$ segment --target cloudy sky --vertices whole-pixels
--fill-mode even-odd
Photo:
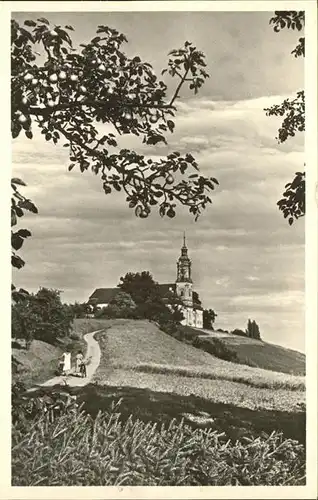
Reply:
[[[196,158],[203,174],[216,177],[220,184],[213,196],[213,202],[196,223],[186,210],[180,209],[173,220],[162,219],[156,212],[148,219],[137,219],[127,206],[121,193],[108,197],[103,193],[100,180],[91,173],[67,172],[66,149],[49,144],[36,135],[33,142],[21,137],[13,141],[13,175],[22,177],[28,186],[23,192],[38,205],[39,214],[24,217],[22,226],[32,230],[32,237],[25,244],[21,253],[27,266],[13,274],[14,283],[34,292],[41,286],[62,289],[64,301],[86,301],[95,288],[116,286],[120,277],[129,271],[149,270],[160,283],[175,281],[177,259],[185,229],[193,270],[194,286],[199,293],[204,306],[213,308],[218,314],[216,327],[245,328],[248,318],[255,319],[265,340],[304,351],[304,224],[302,219],[290,228],[275,205],[285,185],[296,171],[302,170],[304,160],[303,137],[299,136],[279,146],[275,138],[280,119],[265,116],[264,108],[293,94],[303,87],[303,61],[294,59],[290,53],[297,41],[297,33],[284,31],[276,35],[268,25],[272,12],[140,13],[44,13],[53,24],[71,24],[75,29],[74,39],[78,44],[93,38],[97,24],[106,24],[125,33],[129,41],[125,49],[128,55],[139,55],[150,62],[158,72],[164,67],[167,53],[189,40],[205,53],[210,79],[197,98],[187,96],[180,102],[175,133],[169,137],[169,148],[144,147],[134,138],[127,138],[123,144],[147,155],[159,156],[170,151],[191,152]],[[17,13],[12,16],[19,21],[40,17],[43,13]]]

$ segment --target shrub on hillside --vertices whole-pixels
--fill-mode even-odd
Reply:
[[[193,346],[207,352],[212,355],[224,360],[238,363],[239,361],[236,353],[230,349],[228,349],[222,341],[218,339],[214,338],[210,338],[206,339],[197,337],[192,344]]]
[[[243,330],[239,329],[233,329],[235,330],[231,331],[231,334],[240,336],[247,337],[246,331],[245,333]]]
[[[183,423],[172,420],[169,425],[143,422],[131,416],[124,421],[114,406],[110,411],[100,413],[94,418],[83,411],[68,399],[58,403],[59,410],[53,413],[51,403],[39,403],[42,411],[27,419],[16,419],[12,427],[12,485],[17,486],[73,486],[140,485],[183,486],[266,485],[305,485],[305,448],[296,441],[284,438],[282,434],[272,433],[270,437],[253,439],[243,438],[239,441],[226,441],[223,434],[210,430],[194,429]]]
[[[138,312],[136,308],[132,309],[128,308],[119,308],[116,306],[109,305],[109,306],[96,310],[94,317],[97,319],[113,319],[117,318],[128,319],[140,319],[141,317],[138,313]]]

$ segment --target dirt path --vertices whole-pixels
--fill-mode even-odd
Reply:
[[[44,387],[57,385],[78,386],[83,386],[91,382],[93,376],[100,362],[101,353],[100,348],[98,342],[94,339],[94,335],[102,330],[91,332],[84,335],[83,337],[87,344],[87,352],[85,358],[90,360],[87,366],[87,377],[83,378],[79,377],[72,371],[67,375],[65,376],[56,376],[49,380],[44,383],[40,384],[35,388],[30,389],[35,390],[39,387]]]

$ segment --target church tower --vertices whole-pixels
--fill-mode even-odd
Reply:
[[[186,307],[193,307],[192,289],[191,268],[191,261],[188,256],[188,250],[186,245],[185,234],[184,232],[183,245],[181,249],[181,254],[177,262],[177,268],[176,291],[177,295],[180,297]]]

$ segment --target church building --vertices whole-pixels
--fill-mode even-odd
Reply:
[[[181,322],[181,324],[198,328],[203,328],[203,309],[198,295],[193,289],[193,283],[191,275],[191,261],[188,255],[188,249],[186,245],[185,234],[183,240],[183,245],[181,249],[181,254],[177,262],[177,275],[175,283],[162,284],[158,284],[163,298],[168,298],[173,292],[179,298],[182,304],[180,308],[184,318]],[[88,304],[101,308],[106,307],[114,296],[120,291],[120,287],[114,288],[100,288],[95,290],[89,299]]]
[[[181,324],[198,328],[203,328],[203,309],[197,293],[193,289],[193,283],[191,275],[191,261],[188,255],[188,249],[186,245],[185,236],[184,234],[183,241],[183,245],[181,249],[181,254],[177,262],[177,277],[175,283],[159,285],[160,288],[164,297],[167,291],[175,293],[182,303],[181,311],[183,314],[184,318],[181,322]]]

